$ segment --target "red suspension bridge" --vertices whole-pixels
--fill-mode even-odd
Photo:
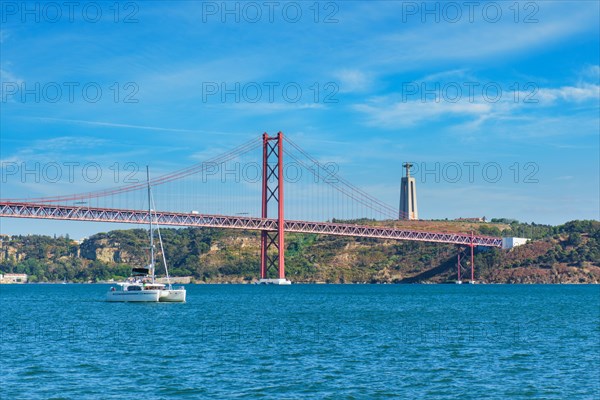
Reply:
[[[471,234],[431,232],[355,223],[359,218],[395,220],[404,216],[395,208],[386,204],[342,178],[329,166],[319,162],[290,139],[280,132],[274,136],[263,134],[261,140],[253,140],[208,161],[152,179],[149,183],[153,188],[162,187],[163,198],[157,204],[165,204],[163,211],[143,209],[142,193],[147,186],[147,182],[136,182],[114,188],[72,195],[18,199],[0,199],[0,217],[47,219],[139,224],[148,224],[151,217],[158,224],[169,226],[222,228],[261,231],[260,275],[263,280],[275,275],[276,280],[285,280],[285,233],[289,232],[455,244],[471,248],[471,274],[473,280],[473,250],[475,246],[502,247],[502,239]],[[236,187],[245,186],[253,195],[261,194],[260,210],[252,217],[250,212],[234,212],[249,207],[252,196],[210,185],[209,178],[233,176]],[[305,186],[285,192],[286,182],[292,188],[302,180],[298,171],[308,172],[303,179],[319,187],[318,191],[307,190]],[[239,163],[243,156],[255,150],[262,151],[262,163]],[[311,214],[312,218],[286,218],[285,204],[290,204],[295,215]],[[285,170],[284,157],[293,161],[294,173]],[[314,213],[314,209],[331,215],[324,221],[314,221],[321,218]],[[232,202],[227,212],[206,212],[223,210],[223,203]],[[190,186],[178,186],[180,181],[191,181]],[[239,175],[248,175],[251,169],[255,175],[238,179]],[[132,201],[136,203],[136,207],[129,206]],[[230,199],[240,199],[236,203]]]

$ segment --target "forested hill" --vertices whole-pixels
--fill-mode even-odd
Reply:
[[[379,282],[398,283],[427,282],[440,283],[456,279],[456,264],[457,246],[450,245],[301,234],[286,234],[286,270],[288,278],[296,282]],[[511,220],[501,219],[473,225],[480,234],[503,236],[524,236],[534,238],[532,242],[509,251],[494,249],[477,249],[475,261],[477,280],[492,283],[600,283],[600,221],[574,221],[558,226],[526,224]],[[0,272],[26,273],[33,282],[63,281],[80,282],[94,282],[127,277],[132,266],[146,265],[148,258],[148,233],[144,228],[97,233],[79,244],[67,237],[29,236],[1,236],[0,255]],[[170,272],[173,276],[191,276],[197,282],[251,282],[257,278],[259,267],[259,233],[230,230],[185,228],[181,229],[161,229]],[[453,222],[438,221],[435,228],[453,228]]]

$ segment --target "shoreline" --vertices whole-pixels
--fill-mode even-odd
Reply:
[[[421,282],[401,283],[377,282],[373,283],[367,282],[336,283],[332,282],[296,282],[292,281],[292,285],[346,285],[350,286],[357,285],[444,285],[442,286],[457,285],[453,282]],[[505,282],[478,282],[474,284],[465,283],[456,286],[497,285],[599,285],[600,282],[560,282],[556,283],[534,282],[513,283]],[[117,282],[29,282],[25,283],[0,283],[0,285],[88,285],[112,285]],[[278,286],[276,285],[260,285],[257,280],[252,282],[191,282],[184,285],[245,285],[268,286]]]

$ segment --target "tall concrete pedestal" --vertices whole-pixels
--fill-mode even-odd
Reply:
[[[417,200],[416,189],[416,179],[410,176],[410,168],[413,166],[409,162],[402,165],[406,170],[406,176],[401,178],[401,191],[400,206],[399,219],[408,220],[417,220],[418,218]]]

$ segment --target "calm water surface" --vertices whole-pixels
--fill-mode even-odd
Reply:
[[[600,399],[600,286],[501,285],[294,285],[290,287],[234,285],[188,285],[187,304],[133,304],[103,302],[107,285],[0,285],[0,399],[225,398],[286,398],[373,399],[377,398],[486,399]]]

